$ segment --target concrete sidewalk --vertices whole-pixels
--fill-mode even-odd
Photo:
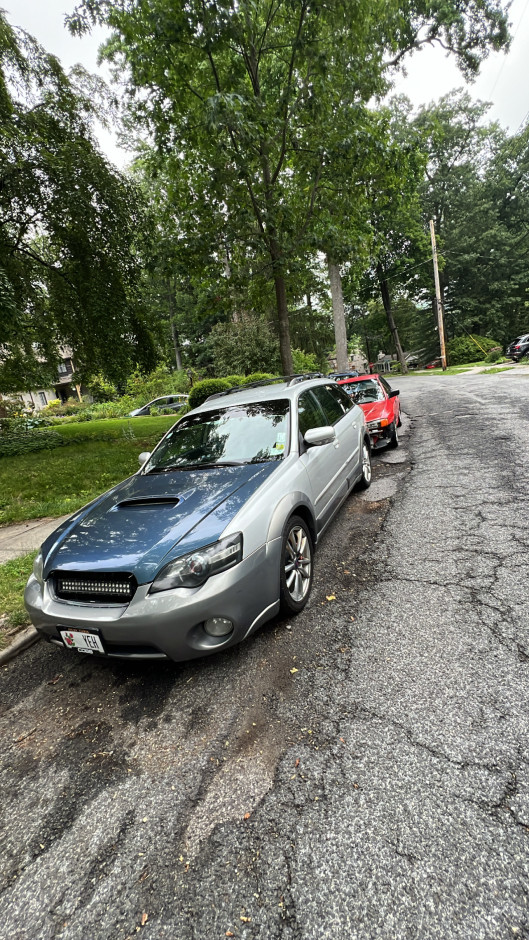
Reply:
[[[26,522],[8,526],[0,527],[0,564],[1,564],[39,548],[41,544],[68,516],[63,516],[58,518],[47,518],[31,520]]]

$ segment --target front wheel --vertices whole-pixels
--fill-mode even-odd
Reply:
[[[399,438],[397,424],[395,420],[390,427],[389,446],[391,448],[397,448],[399,445]]]
[[[370,486],[372,477],[371,449],[368,443],[364,439],[362,446],[362,474],[360,480],[358,481],[357,488],[362,490],[366,489]]]
[[[313,580],[313,547],[310,533],[304,520],[297,516],[292,516],[288,521],[283,537],[281,555],[280,580],[280,605],[281,613],[287,616],[291,614],[300,612],[305,606],[308,600]]]

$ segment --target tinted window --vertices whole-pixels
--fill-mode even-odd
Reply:
[[[303,437],[309,429],[325,426],[327,422],[324,414],[311,391],[306,391],[301,394],[298,401],[298,414],[299,430]]]
[[[313,393],[321,407],[325,416],[324,424],[333,426],[339,420],[343,417],[345,410],[341,403],[331,392],[331,386],[318,386],[313,389]]]
[[[353,403],[350,398],[341,386],[337,385],[329,385],[328,389],[330,393],[338,402],[342,408],[344,413],[348,411],[353,407]]]
[[[379,376],[379,379],[384,388],[388,394],[389,395],[392,391],[391,387],[385,379],[381,376]]]

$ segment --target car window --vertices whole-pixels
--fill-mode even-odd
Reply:
[[[239,405],[186,416],[174,427],[155,450],[145,466],[145,472],[162,472],[167,470],[216,465],[254,463],[282,459],[288,449],[289,417],[289,402],[280,400]]]
[[[345,387],[356,403],[360,404],[384,400],[384,393],[376,378],[371,378],[354,382],[348,383]]]
[[[332,384],[326,387],[333,398],[334,397],[337,401],[345,414],[347,412],[352,408],[354,404],[351,399],[344,390],[342,386]]]
[[[309,429],[325,426],[326,422],[325,416],[317,401],[314,397],[312,391],[305,391],[300,396],[298,402],[298,424],[300,433],[304,436]]]
[[[385,379],[381,376],[379,376],[379,380],[382,385],[387,393],[390,394],[392,390],[391,387]]]
[[[331,391],[332,386],[317,386],[312,390],[315,397],[322,409],[325,416],[324,424],[332,426],[344,416],[345,410],[341,402]]]

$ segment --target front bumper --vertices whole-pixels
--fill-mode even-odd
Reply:
[[[387,446],[390,441],[390,426],[382,429],[370,429],[368,425],[368,431],[371,444],[371,449],[374,450]]]
[[[126,606],[111,605],[105,606],[63,601],[53,597],[46,583],[42,586],[32,574],[26,587],[24,599],[31,621],[40,633],[50,641],[63,646],[59,629],[91,628],[99,631],[106,653],[92,655],[133,659],[167,659],[183,661],[205,655],[238,643],[277,613],[279,606],[279,582],[281,539],[271,541],[232,568],[213,576],[200,588],[186,589],[182,588],[149,594],[150,583],[139,586],[131,602]],[[226,617],[234,623],[233,631],[226,637],[212,637],[204,630],[204,622],[211,617]]]

